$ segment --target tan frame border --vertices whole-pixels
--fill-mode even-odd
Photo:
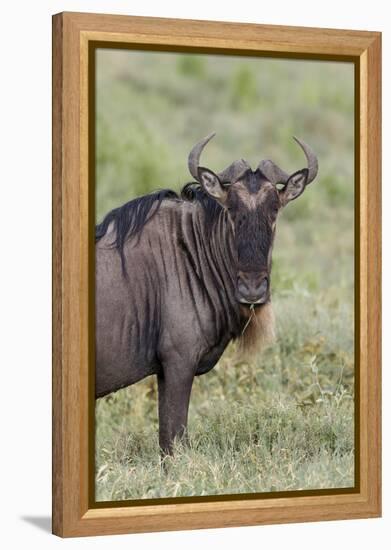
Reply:
[[[53,16],[53,533],[62,536],[74,536],[202,528],[379,516],[381,512],[380,431],[380,296],[381,132],[380,115],[381,33],[182,20],[72,13],[63,13]],[[90,230],[93,219],[89,163],[90,140],[89,99],[90,45],[96,43],[125,44],[147,49],[182,50],[192,48],[229,53],[282,57],[346,60],[354,62],[356,70],[356,123],[360,126],[356,145],[356,180],[360,187],[356,229],[359,233],[357,280],[359,284],[359,314],[356,318],[356,361],[358,354],[357,399],[356,416],[359,420],[359,462],[359,474],[354,491],[294,493],[294,496],[274,496],[200,501],[144,504],[140,506],[92,506],[89,470],[91,450],[89,371],[93,336],[89,326],[91,299],[91,263]]]

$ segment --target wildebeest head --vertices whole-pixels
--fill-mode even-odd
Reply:
[[[198,165],[200,156],[204,147],[215,134],[213,133],[196,144],[190,153],[188,162],[190,173],[201,185],[206,193],[226,209],[234,231],[237,263],[236,299],[243,304],[266,304],[270,299],[271,258],[277,217],[280,209],[288,203],[301,195],[307,185],[313,181],[317,174],[318,164],[316,156],[309,146],[297,138],[294,138],[304,152],[307,159],[307,167],[291,174],[286,173],[270,160],[262,160],[254,172],[244,159],[233,162],[227,169],[220,173],[216,173],[209,169]]]

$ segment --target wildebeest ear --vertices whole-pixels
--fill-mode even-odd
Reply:
[[[290,201],[295,199],[301,195],[305,188],[307,182],[308,176],[308,170],[309,169],[305,168],[296,172],[290,176],[285,185],[279,192],[282,205],[283,207]]]
[[[208,169],[203,167],[198,167],[198,173],[199,181],[203,188],[206,193],[218,201],[219,203],[224,204],[227,195],[227,191],[221,183],[219,177],[212,171]]]

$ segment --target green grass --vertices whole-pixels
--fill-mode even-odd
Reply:
[[[354,485],[354,313],[353,126],[353,65],[337,63],[108,51],[99,51],[97,67],[97,219],[126,200],[158,188],[179,188],[190,179],[186,166],[188,151],[197,140],[214,130],[218,133],[205,152],[202,163],[218,171],[234,160],[244,156],[254,168],[262,158],[272,158],[288,171],[304,166],[303,155],[290,137],[297,134],[318,152],[320,169],[318,178],[299,199],[286,207],[279,220],[273,258],[272,287],[277,326],[277,341],[251,364],[237,360],[234,347],[230,346],[214,370],[194,381],[189,416],[189,447],[178,443],[174,457],[166,459],[166,469],[159,462],[156,382],[152,377],[96,402],[96,499],[106,500],[343,487]]]
[[[97,500],[118,500],[134,498],[148,498],[280,491],[353,486],[353,454],[350,416],[352,412],[351,403],[345,402],[328,406],[319,403],[310,411],[305,408],[298,408],[294,402],[276,400],[256,405],[238,401],[230,404],[212,401],[213,409],[203,417],[199,417],[191,423],[190,446],[176,445],[175,456],[164,459],[167,467],[163,469],[159,463],[156,435],[152,429],[136,432],[125,431],[118,435],[112,447],[100,449],[101,460],[97,476]]]
[[[352,420],[353,400],[349,389],[352,379],[352,366],[343,350],[335,357],[317,340],[309,340],[295,350],[281,346],[268,351],[264,361],[254,365],[234,362],[229,352],[214,372],[195,381],[190,412],[190,446],[186,447],[178,444],[173,458],[166,459],[166,471],[160,467],[157,434],[156,401],[156,385],[153,379],[147,380],[135,387],[126,389],[98,403],[97,410],[97,500],[204,495],[353,486],[354,441]]]

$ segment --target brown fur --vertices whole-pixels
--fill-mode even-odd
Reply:
[[[239,182],[235,184],[235,191],[237,195],[246,207],[250,210],[255,210],[261,206],[264,201],[269,197],[270,191],[275,193],[275,187],[270,184],[266,181],[260,188],[257,193],[252,193],[250,194],[245,184]]]
[[[250,320],[237,342],[237,352],[238,358],[243,361],[251,361],[268,346],[274,342],[275,338],[275,318],[273,308],[271,302],[256,308],[252,312],[247,308],[246,315]]]

